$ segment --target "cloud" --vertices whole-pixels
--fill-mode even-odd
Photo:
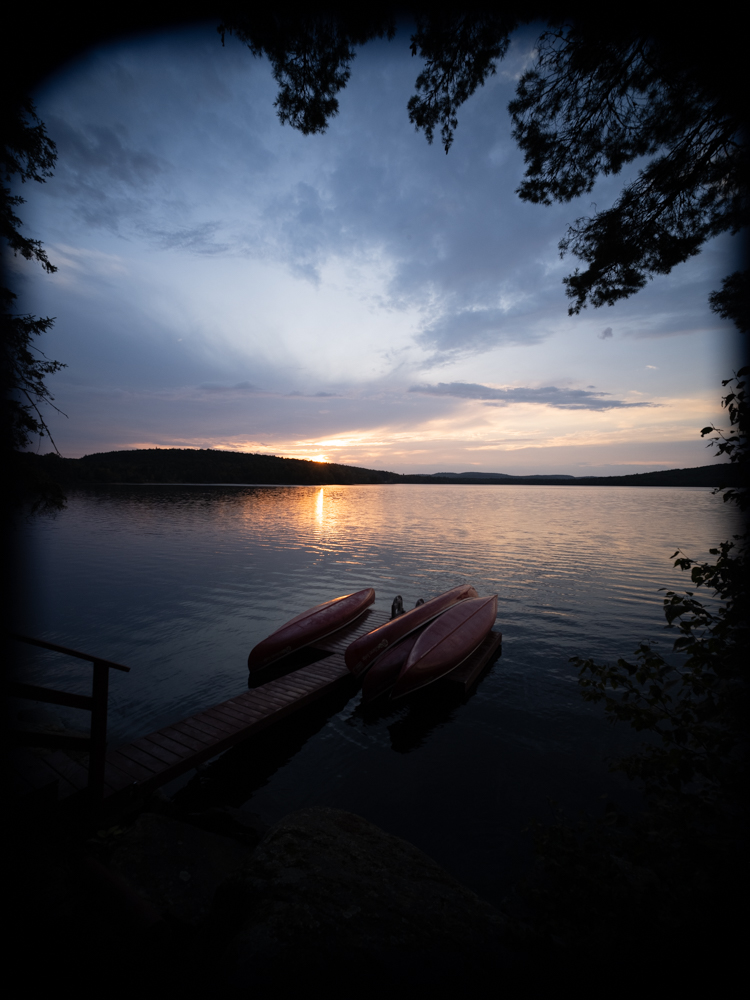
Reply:
[[[421,346],[435,348],[444,353],[485,351],[506,344],[537,344],[545,337],[536,331],[522,328],[512,322],[505,308],[476,308],[450,313],[424,326],[415,339]]]
[[[60,194],[76,220],[163,248],[199,255],[221,255],[281,261],[293,273],[317,285],[327,260],[361,254],[383,256],[391,273],[386,295],[391,305],[435,303],[435,296],[459,303],[458,314],[423,329],[424,342],[439,350],[452,350],[464,331],[470,350],[484,350],[487,344],[536,342],[498,328],[504,310],[496,310],[498,283],[513,288],[515,298],[539,299],[540,258],[558,258],[550,249],[559,238],[558,209],[545,212],[542,227],[529,225],[530,209],[512,194],[523,157],[508,135],[507,116],[501,111],[513,93],[514,81],[497,78],[464,109],[459,137],[447,159],[415,132],[404,109],[416,77],[405,34],[397,42],[367,45],[357,57],[357,70],[341,99],[341,110],[324,137],[305,137],[279,124],[273,105],[278,90],[265,60],[251,61],[245,47],[231,42],[223,49],[212,31],[204,26],[109,49],[105,57],[76,67],[46,93],[45,117],[61,149],[58,173],[48,192]],[[525,39],[507,64],[519,68],[527,57],[531,40]],[[550,294],[565,306],[558,284]]]
[[[221,227],[221,223],[213,221],[194,226],[171,230],[159,229],[151,229],[151,234],[156,238],[163,249],[172,249],[185,250],[200,254],[226,254],[231,248],[228,242],[216,242],[214,238]]]
[[[248,381],[245,381],[230,385],[214,382],[204,382],[196,388],[212,393],[232,393],[236,392],[253,393],[264,392],[261,388],[252,384]]]
[[[131,144],[128,129],[121,124],[113,125],[91,123],[77,126],[55,115],[50,115],[47,122],[49,132],[54,136],[59,156],[58,174],[68,175],[67,179],[72,182],[74,178],[96,172],[102,178],[133,187],[137,187],[152,180],[155,176],[165,171],[166,163],[146,148]]]
[[[491,401],[487,405],[508,405],[512,403],[534,403],[567,410],[604,410],[640,407],[653,407],[661,405],[649,402],[629,402],[604,398],[610,394],[578,389],[571,389],[548,386],[538,388],[524,387],[504,388],[500,389],[473,383],[452,382],[433,385],[417,385],[410,387],[409,392]]]
[[[613,332],[611,327],[606,327],[602,332],[597,335],[599,339],[605,340],[613,337]]]

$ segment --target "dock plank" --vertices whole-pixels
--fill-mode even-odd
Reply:
[[[216,739],[219,740],[234,732],[236,728],[235,722],[232,718],[222,714],[219,707],[206,710],[194,717],[196,721],[213,727],[216,733]]]
[[[259,705],[250,703],[246,704],[240,703],[236,697],[222,704],[222,711],[231,715],[244,723],[252,723],[262,717],[263,711]]]
[[[286,700],[290,696],[294,698],[300,697],[304,697],[312,690],[314,690],[314,684],[309,683],[306,685],[300,681],[294,682],[288,678],[284,678],[285,682],[283,688],[278,693],[276,698],[280,697]]]
[[[282,693],[277,690],[271,691],[264,691],[262,687],[254,690],[258,692],[257,697],[257,704],[262,710],[263,717],[278,708],[284,707],[288,703],[289,699],[284,697]]]
[[[130,780],[129,784],[135,783],[140,784],[148,779],[152,776],[153,772],[125,755],[118,749],[107,754],[107,765],[112,767],[128,776]]]
[[[108,759],[131,779],[150,788],[158,785],[192,768],[301,708],[351,679],[341,654],[333,654],[309,667],[303,667],[292,677],[282,677],[247,691],[113,751]]]
[[[148,742],[156,745],[179,759],[191,754],[193,750],[182,743],[178,742],[171,738],[163,730],[158,732],[150,734],[147,738]]]
[[[214,741],[221,736],[222,731],[216,725],[212,725],[208,720],[203,720],[197,715],[172,725],[187,729],[206,736],[209,740]]]
[[[130,744],[126,744],[119,748],[120,755],[124,756],[141,766],[152,775],[156,774],[166,766],[161,760],[145,751],[140,747]]]
[[[131,747],[139,749],[155,758],[159,761],[166,765],[174,764],[182,760],[184,755],[171,752],[152,739],[150,735],[139,739],[130,744]]]
[[[309,677],[313,680],[323,680],[329,678],[331,673],[330,669],[316,663],[311,665],[307,668],[309,672]]]
[[[347,647],[354,639],[371,631],[390,620],[390,615],[385,612],[368,609],[362,617],[350,625],[327,637],[315,643],[315,648],[324,651],[334,653],[343,653]]]
[[[179,743],[191,752],[199,752],[212,742],[208,737],[201,739],[198,738],[195,730],[187,731],[187,727],[180,727],[179,724],[175,726],[167,727],[161,731],[165,737],[175,742]]]
[[[206,710],[201,714],[201,718],[206,718],[219,728],[223,736],[231,735],[239,728],[252,724],[252,720],[244,720],[230,710],[226,710],[223,705]]]
[[[230,703],[234,711],[251,720],[257,720],[263,717],[264,712],[263,709],[256,700],[243,700],[243,694],[232,699]]]

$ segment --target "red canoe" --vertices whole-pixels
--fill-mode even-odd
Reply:
[[[422,632],[415,643],[392,691],[391,697],[395,699],[412,692],[444,676],[463,662],[481,643],[491,630],[497,615],[497,594],[489,597],[463,601],[447,611]]]
[[[440,615],[455,604],[477,596],[476,590],[469,585],[461,585],[403,614],[353,641],[345,652],[345,663],[352,673],[359,677],[380,656],[390,647],[418,628]]]
[[[311,644],[334,632],[355,620],[372,604],[375,598],[375,591],[371,587],[356,593],[339,597],[314,607],[295,617],[255,646],[248,656],[248,669],[252,671],[260,669],[295,650]]]
[[[388,693],[395,684],[417,640],[426,626],[420,630],[416,631],[398,643],[389,647],[365,673],[362,683],[362,703],[367,704]]]

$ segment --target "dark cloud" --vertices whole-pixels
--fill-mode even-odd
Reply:
[[[613,332],[611,327],[606,327],[602,332],[597,335],[599,339],[606,340],[604,339],[609,339],[613,337]]]
[[[69,183],[85,175],[98,174],[101,179],[135,187],[147,183],[170,166],[144,146],[132,143],[126,126],[91,123],[77,126],[55,115],[50,115],[46,124],[58,148],[58,162],[56,173]]]
[[[266,60],[253,60],[245,47],[230,40],[224,49],[205,26],[110,49],[87,73],[70,72],[59,92],[51,85],[44,96],[52,106],[41,109],[60,148],[58,173],[47,191],[64,195],[75,227],[77,220],[148,240],[156,247],[198,255],[246,257],[282,263],[293,273],[318,285],[325,264],[335,258],[383,260],[388,275],[382,305],[423,309],[430,317],[416,334],[419,346],[437,353],[436,362],[505,345],[540,343],[562,322],[567,307],[556,246],[568,223],[591,207],[589,195],[578,203],[538,207],[521,202],[514,193],[523,174],[523,158],[511,136],[507,105],[515,90],[515,75],[525,67],[536,30],[533,26],[517,35],[498,73],[461,109],[460,126],[448,157],[414,131],[405,109],[420,66],[409,55],[409,32],[365,46],[357,56],[354,73],[341,97],[340,112],[323,136],[305,136],[279,124],[273,105],[277,90]],[[675,319],[654,317],[647,328],[636,322],[634,336],[670,336]],[[606,204],[627,179],[624,175],[597,182],[596,200]],[[609,326],[599,338],[613,336]]]
[[[133,220],[146,214],[152,202],[152,191],[166,181],[173,172],[173,165],[151,149],[145,136],[140,134],[136,122],[132,128],[121,123],[97,122],[76,122],[74,116],[46,112],[44,117],[49,133],[57,145],[58,155],[54,178],[45,187],[45,194],[59,202],[63,201],[76,223],[121,232],[123,223],[131,224]]]
[[[217,222],[207,222],[201,225],[175,230],[153,229],[152,234],[158,239],[160,246],[164,249],[172,249],[187,250],[195,253],[207,255],[217,254],[221,255],[226,254],[230,248],[230,244],[226,242],[217,242],[214,238],[222,225]]]
[[[610,394],[578,389],[571,389],[549,386],[537,388],[521,387],[498,389],[474,383],[453,382],[434,385],[417,385],[410,387],[409,392],[491,401],[488,405],[504,406],[513,403],[534,403],[569,410],[606,410],[618,408],[651,407],[661,405],[649,402],[636,402],[632,403],[605,398]]]
[[[543,335],[523,327],[513,320],[508,311],[497,308],[481,308],[450,313],[423,327],[421,332],[415,338],[418,343],[426,347],[436,348],[440,353],[453,353],[459,351],[478,352],[506,344],[530,344],[537,343],[544,339]]]
[[[469,349],[483,350],[489,342],[534,342],[537,338],[495,331],[504,313],[496,305],[503,289],[538,300],[544,266],[539,261],[557,241],[571,206],[546,208],[543,229],[528,223],[531,208],[512,195],[523,169],[522,157],[511,138],[506,106],[516,84],[504,73],[493,79],[463,108],[459,134],[448,158],[413,130],[405,110],[419,68],[409,55],[408,31],[391,42],[371,43],[358,53],[356,71],[342,96],[340,112],[323,136],[307,137],[279,125],[273,106],[277,90],[266,61],[253,61],[243,45],[220,46],[209,31],[198,29],[159,42],[156,38],[109,53],[94,73],[97,93],[86,93],[86,120],[71,96],[56,102],[54,88],[47,93],[54,106],[54,137],[61,136],[60,187],[70,207],[89,223],[124,233],[135,230],[162,248],[175,248],[197,254],[246,256],[281,261],[294,273],[318,283],[321,268],[332,256],[381,255],[391,264],[388,292],[391,306],[431,303],[453,315],[422,330],[423,344],[450,351],[464,331]],[[502,65],[507,70],[524,57],[526,42],[521,38]],[[549,292],[565,305],[558,282]],[[66,79],[72,95],[84,83]],[[482,319],[469,315],[474,309],[487,313]],[[223,217],[223,226],[205,220]]]
[[[231,385],[227,385],[215,382],[205,382],[200,384],[197,388],[212,393],[234,393],[238,392],[253,393],[263,392],[262,389],[248,381],[244,381]]]

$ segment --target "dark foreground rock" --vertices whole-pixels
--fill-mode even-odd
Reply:
[[[247,861],[251,849],[231,837],[209,832],[194,825],[153,813],[142,813],[134,824],[122,833],[111,853],[108,867],[160,912],[195,927],[207,919],[216,889],[230,874]]]
[[[211,923],[217,969],[229,994],[240,996],[262,988],[290,986],[350,987],[359,993],[383,986],[439,987],[472,985],[486,987],[490,977],[506,966],[504,917],[459,883],[413,845],[388,834],[356,815],[330,808],[314,808],[290,814],[270,830],[253,853],[216,891]]]

